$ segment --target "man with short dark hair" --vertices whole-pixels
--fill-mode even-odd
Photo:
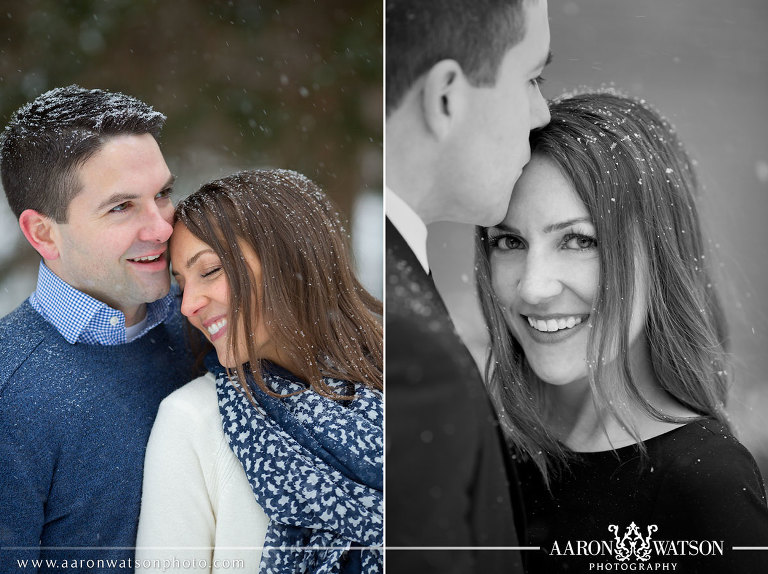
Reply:
[[[116,565],[131,570],[140,502],[144,450],[160,400],[194,375],[170,288],[167,251],[173,214],[170,196],[174,180],[156,142],[166,117],[137,99],[121,94],[70,86],[49,91],[16,111],[1,137],[0,162],[4,191],[25,237],[42,257],[36,292],[0,322],[0,507],[0,571],[14,571],[24,559],[43,559],[38,571],[59,571],[63,561],[73,561],[90,571],[111,571]]]
[[[522,572],[521,558],[516,530],[522,534],[523,509],[512,510],[519,500],[516,484],[510,484],[511,461],[483,383],[471,357],[458,335],[431,277],[426,246],[427,224],[441,220],[493,226],[504,218],[515,181],[530,158],[529,131],[550,121],[547,106],[539,91],[540,74],[550,59],[547,0],[386,0],[386,207],[387,281],[386,318],[386,534],[388,571],[421,573]]]

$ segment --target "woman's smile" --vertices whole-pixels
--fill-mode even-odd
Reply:
[[[208,333],[211,341],[212,342],[224,336],[226,332],[227,320],[226,316],[218,316],[204,322],[203,326]]]
[[[575,315],[552,315],[548,316],[520,315],[521,320],[524,332],[537,343],[546,344],[555,344],[571,337],[582,330],[586,324],[590,314],[577,314]]]

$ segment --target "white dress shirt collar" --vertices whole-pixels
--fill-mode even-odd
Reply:
[[[427,254],[427,226],[416,213],[404,200],[388,187],[385,187],[385,207],[387,216],[411,249],[423,267],[426,273],[429,273],[429,266]]]

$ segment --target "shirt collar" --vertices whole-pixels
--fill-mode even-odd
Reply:
[[[103,345],[117,345],[126,343],[125,318],[123,313],[80,291],[68,284],[56,275],[41,261],[39,270],[37,287],[29,299],[30,304],[71,344],[80,343]],[[172,310],[174,297],[171,292],[165,297],[147,305],[147,321],[142,333],[138,338],[168,318]]]
[[[429,273],[429,265],[427,253],[427,237],[428,233],[426,225],[414,210],[398,195],[387,186],[385,190],[386,206],[386,215],[408,245],[421,264],[427,274]]]

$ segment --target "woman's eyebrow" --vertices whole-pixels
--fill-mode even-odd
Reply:
[[[562,230],[578,223],[585,223],[592,224],[591,218],[587,216],[575,218],[547,225],[541,230],[545,233],[549,233]],[[496,229],[513,233],[521,233],[516,227],[507,225],[503,223],[501,223],[489,229]]]
[[[580,218],[576,218],[556,223],[546,226],[543,230],[544,233],[550,233],[555,231],[559,231],[566,228],[578,223],[587,223],[591,224],[592,222],[591,217],[582,217]]]
[[[199,251],[194,255],[187,259],[185,264],[185,268],[188,269],[203,255],[209,253],[215,253],[213,249],[209,248],[204,248]]]

